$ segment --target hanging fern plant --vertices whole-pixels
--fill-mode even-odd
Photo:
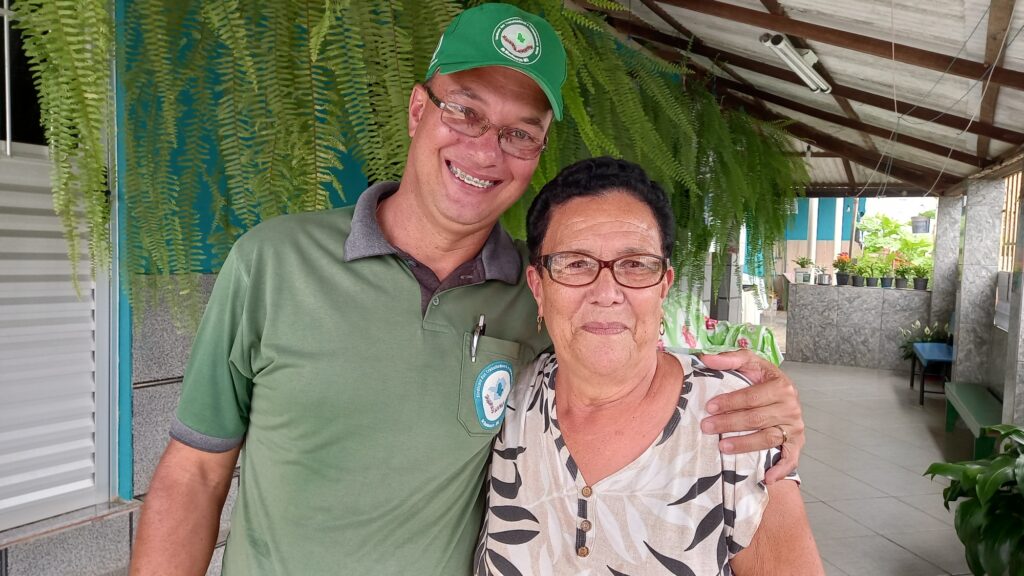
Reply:
[[[23,33],[23,47],[33,74],[52,165],[52,181],[55,211],[62,219],[72,270],[78,271],[81,251],[80,241],[84,227],[87,232],[92,274],[109,261],[110,247],[107,166],[107,147],[112,115],[109,96],[113,22],[107,0],[19,0],[13,3],[14,23]],[[70,276],[77,289],[80,275],[74,271]]]
[[[399,178],[407,154],[407,98],[414,83],[421,80],[442,29],[466,5],[452,0],[391,0],[383,3],[333,0],[206,0],[200,1],[128,0],[126,17],[127,171],[122,180],[128,212],[128,269],[172,295],[193,294],[198,272],[217,267],[238,236],[262,220],[283,213],[328,208],[332,197],[348,199],[361,190],[343,190],[341,158],[356,158],[370,182]],[[692,287],[702,284],[709,248],[717,245],[719,264],[745,224],[749,243],[748,263],[770,276],[773,244],[783,237],[791,200],[808,179],[801,159],[787,154],[786,133],[778,126],[760,122],[741,112],[721,110],[714,94],[690,78],[684,64],[667,62],[619,41],[599,15],[577,11],[556,0],[519,0],[520,7],[545,16],[563,40],[569,58],[565,88],[566,119],[554,125],[529,191],[502,219],[513,235],[524,236],[525,211],[536,191],[562,167],[582,157],[606,154],[634,160],[669,192],[677,217],[677,267]],[[61,13],[42,9],[50,1],[21,0],[42,16],[26,30],[40,46],[51,43],[44,31]],[[55,69],[38,67],[37,74],[58,88],[64,80]],[[99,136],[84,131],[55,136],[76,142]],[[212,207],[212,221],[201,221],[198,215],[203,207]],[[609,0],[597,0],[603,9],[625,9]],[[106,247],[105,237],[92,234],[98,247]],[[195,314],[199,306],[184,304]]]

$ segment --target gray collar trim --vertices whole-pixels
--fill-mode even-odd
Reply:
[[[386,240],[377,220],[376,211],[379,202],[397,191],[399,186],[398,182],[381,182],[370,187],[361,194],[356,203],[353,214],[350,233],[345,243],[345,261],[349,262],[363,258],[396,254],[400,252]],[[497,280],[510,284],[518,283],[522,270],[522,258],[512,239],[499,223],[492,230],[481,252],[476,258],[482,261],[485,280]]]

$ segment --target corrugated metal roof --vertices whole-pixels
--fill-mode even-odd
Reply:
[[[1024,74],[1024,9],[1017,6],[1011,15],[990,10],[990,0],[814,0],[666,0],[618,0],[633,14],[626,16],[664,33],[691,41],[645,4],[652,3],[692,33],[728,70],[717,67],[705,56],[693,55],[693,64],[726,79],[719,90],[737,91],[747,104],[795,121],[804,127],[794,133],[828,135],[826,144],[840,150],[825,150],[850,159],[857,184],[899,183],[903,187],[946,190],[956,182],[1022,152],[1024,141],[1024,81],[1010,77],[1018,86],[989,84],[989,99],[998,94],[990,119],[983,118],[983,78],[957,75],[958,69],[932,69],[921,62],[907,63],[888,55],[893,43],[935,53],[937,58],[956,57],[977,63],[985,63],[990,13],[1001,19],[992,23],[1007,29],[1000,67]],[[813,93],[803,85],[773,77],[787,66],[759,41],[759,36],[777,26],[785,30],[794,20],[834,30],[809,30],[810,40],[788,35],[795,45],[809,48],[818,56],[817,70],[830,77],[837,89],[830,95]],[[807,160],[814,183],[826,185],[850,184],[841,158],[814,157]],[[854,33],[883,42],[880,55],[859,51],[877,42],[864,41],[844,47],[842,33]],[[752,11],[773,19],[768,27],[743,23]],[[996,134],[1008,141],[979,136],[978,132]],[[633,37],[646,43],[642,29]],[[889,175],[890,166],[903,168]],[[987,149],[978,145],[988,139]],[[823,143],[812,142],[818,151]]]

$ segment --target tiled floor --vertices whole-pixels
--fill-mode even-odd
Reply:
[[[926,576],[969,574],[963,555],[963,548],[953,530],[953,513],[944,509],[941,492],[946,484],[921,476],[933,461],[970,459],[972,436],[961,424],[951,435],[944,432],[944,398],[940,395],[927,395],[924,406],[919,406],[916,392],[909,389],[907,374],[870,369],[787,362],[782,367],[798,386],[807,429],[807,442],[800,464],[804,496],[811,525],[829,576]]]

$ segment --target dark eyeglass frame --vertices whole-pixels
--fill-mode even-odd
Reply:
[[[442,100],[435,95],[427,84],[422,84],[430,101],[442,111],[441,120],[448,127],[460,133],[473,138],[478,138],[484,135],[493,126],[489,120],[481,116],[472,108],[459,104]],[[499,146],[503,152],[519,159],[530,160],[537,158],[546,149],[547,141],[546,135],[542,140],[538,140],[530,134],[519,128],[504,126],[497,128]],[[482,121],[482,128],[475,132],[467,132],[464,126],[453,125],[446,121],[445,112],[450,112],[467,117],[466,111],[469,111]],[[507,131],[521,131],[536,148],[534,152],[533,149],[517,151],[510,150],[506,147],[511,145],[511,141],[507,135]]]
[[[601,271],[608,267],[615,282],[624,288],[643,289],[655,286],[663,280],[670,266],[670,262],[668,258],[654,254],[644,253],[627,254],[611,260],[603,260],[588,254],[572,251],[565,251],[542,255],[536,264],[547,270],[552,281],[565,286],[574,287],[584,287],[594,283],[600,276]],[[565,255],[575,255],[590,259],[598,263],[598,268],[591,281],[581,284],[571,284],[560,281],[552,274],[551,263],[553,258]],[[620,261],[643,256],[655,258],[662,263],[661,273],[656,280],[649,284],[638,286],[626,285],[617,277],[615,265]]]

